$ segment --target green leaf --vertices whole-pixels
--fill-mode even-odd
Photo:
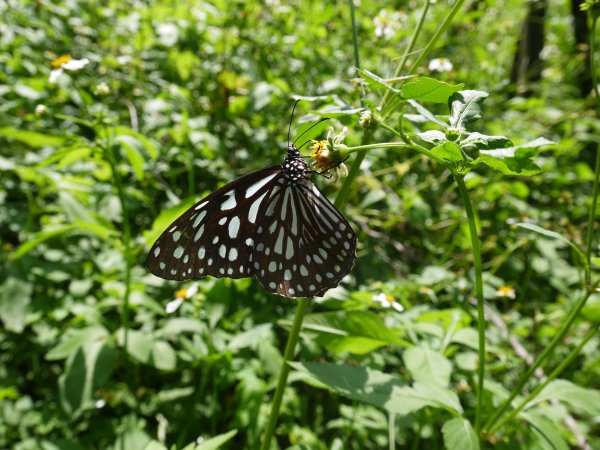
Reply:
[[[441,145],[439,145],[431,149],[432,152],[449,161],[455,162],[460,161],[464,159],[461,150],[459,146],[453,142],[446,142]]]
[[[539,154],[539,147],[554,143],[544,138],[539,138],[535,140],[520,146],[486,150],[481,150],[478,158],[473,161],[473,164],[485,164],[491,168],[501,173],[508,175],[531,176],[539,174],[541,170],[531,159]]]
[[[62,335],[59,343],[46,354],[46,360],[58,360],[66,358],[81,347],[89,343],[101,340],[108,335],[108,331],[103,327],[99,325],[92,326],[78,329],[71,329]]]
[[[237,434],[237,430],[232,430],[230,431],[211,438],[196,446],[194,450],[215,450],[222,447],[221,446],[225,443],[231,439]]]
[[[256,348],[257,344],[271,335],[272,326],[271,322],[266,324],[261,324],[236,335],[229,343],[228,348],[232,350],[238,350],[244,348]]]
[[[400,330],[393,330],[385,326],[383,320],[379,315],[365,311],[337,311],[325,313],[311,314],[306,317],[303,324],[303,329],[319,332],[318,342],[329,350],[335,352],[348,351],[355,354],[365,354],[383,346],[391,344],[401,345],[404,343],[400,337]]]
[[[133,137],[135,141],[130,140],[127,142],[131,143],[135,142],[141,144],[142,147],[150,157],[152,159],[156,159],[158,156],[158,150],[155,144],[142,134],[124,126],[119,126],[108,128],[100,125],[96,130],[99,136],[105,139],[112,138],[116,135],[115,140],[118,141],[127,140],[125,136]]]
[[[116,366],[117,355],[115,349],[102,339],[97,341],[90,342],[81,347],[68,358],[64,372],[59,378],[59,387],[61,404],[66,413],[75,418],[83,411],[94,407],[94,399],[95,391],[109,378]]]
[[[151,441],[145,446],[143,450],[168,450],[167,447],[163,446],[160,442],[156,441]]]
[[[445,423],[442,428],[443,437],[444,441],[444,445],[447,450],[479,450],[480,448],[478,438],[469,421],[463,418],[453,418]]]
[[[67,140],[63,137],[49,135],[31,131],[22,130],[6,127],[0,129],[0,135],[10,139],[16,140],[34,148],[49,146],[60,146]]]
[[[531,424],[535,434],[539,435],[539,442],[541,450],[569,450],[569,446],[563,437],[560,431],[554,423],[550,420],[540,411],[531,411],[527,413],[520,412],[519,416]]]
[[[206,324],[201,321],[202,320],[182,317],[180,318],[172,318],[167,320],[162,328],[154,333],[158,337],[162,337],[177,336],[183,333],[192,333],[201,334],[207,330]]]
[[[482,91],[468,90],[456,92],[449,98],[449,106],[451,111],[450,122],[451,127],[459,131],[464,132],[468,130],[471,125],[482,117],[482,104],[489,94]]]
[[[172,346],[168,342],[157,340],[159,341],[154,341],[151,354],[151,361],[156,368],[162,370],[170,371],[176,369],[177,358],[176,353]]]
[[[13,252],[11,256],[11,260],[15,261],[23,256],[39,245],[41,243],[52,238],[69,232],[75,229],[77,227],[74,225],[66,225],[64,226],[60,226],[56,228],[36,233],[30,236],[27,241],[20,246]]]
[[[426,77],[422,77],[413,82],[409,82],[403,85],[401,89],[401,94],[404,99],[417,99],[421,101],[426,101],[436,103],[447,103],[451,95],[464,87],[464,83],[454,85],[441,81]]]
[[[394,93],[400,93],[399,89],[396,89],[391,86],[383,79],[377,75],[367,70],[365,70],[358,68],[358,72],[369,86],[376,88],[381,88],[390,91]]]
[[[143,363],[147,363],[150,362],[151,354],[154,342],[152,336],[147,333],[137,330],[127,330],[127,352],[134,358]],[[123,346],[125,341],[125,329],[120,329],[117,333],[117,340],[120,346]]]
[[[305,142],[321,137],[325,139],[324,133],[328,128],[332,124],[328,121],[324,121],[320,122],[311,121],[311,122],[304,123],[298,127],[296,132],[293,138],[292,142],[294,142],[299,146]]]
[[[4,324],[6,330],[16,333],[20,333],[25,329],[27,311],[32,299],[32,286],[29,282],[14,277],[10,277],[6,279],[1,287],[0,302],[0,318]]]
[[[518,223],[517,226],[521,228],[529,230],[539,234],[543,236],[554,240],[558,240],[570,246],[578,255],[581,259],[581,260],[585,262],[585,257],[581,250],[575,244],[558,233],[543,228],[537,225],[529,223]]]
[[[115,142],[119,143],[121,147],[124,151],[127,159],[131,165],[134,175],[138,180],[142,180],[144,177],[144,159],[140,151],[141,144],[135,137],[127,135],[123,135],[115,137]]]
[[[429,121],[436,123],[442,127],[445,128],[449,125],[438,118],[426,108],[414,100],[409,100],[408,103],[419,112],[420,116]],[[445,140],[445,134],[443,133]]]
[[[429,131],[422,132],[415,135],[418,139],[424,142],[438,146],[446,142],[447,142],[446,136],[442,131],[436,130],[427,130]]]
[[[431,384],[417,383],[412,387],[407,386],[401,379],[367,367],[362,367],[343,364],[324,363],[326,364],[291,362],[290,365],[296,370],[308,373],[319,382],[338,392],[342,396],[377,406],[399,415],[405,415],[428,406],[447,410],[453,414],[462,413],[462,408],[455,393],[447,389]]]
[[[575,411],[584,413],[592,417],[600,415],[600,391],[581,387],[569,381],[561,379],[556,379],[549,383],[528,405],[528,407],[538,403],[555,399],[572,407]]]
[[[507,138],[503,136],[494,136],[486,135],[476,132],[474,132],[469,134],[466,138],[461,141],[461,145],[468,144],[474,144],[480,149],[503,149],[507,147],[512,145],[512,142]]]
[[[414,380],[420,382],[429,382],[444,387],[449,385],[452,370],[452,366],[449,360],[445,356],[440,353],[435,351],[425,344],[408,348],[404,351],[403,360],[407,368],[411,373]]]

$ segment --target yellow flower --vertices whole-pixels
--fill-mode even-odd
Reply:
[[[499,297],[514,299],[516,298],[516,294],[515,290],[510,286],[504,285],[499,287],[496,291],[496,296]]]
[[[349,130],[345,126],[340,134],[333,136],[334,128],[330,126],[326,140],[312,141],[311,148],[312,152],[310,156],[313,160],[312,166],[314,171],[323,172],[339,167],[343,174],[347,176],[347,169],[343,162],[347,156],[346,150],[348,148],[342,143]]]
[[[65,64],[72,60],[72,57],[69,55],[63,55],[51,61],[51,64],[54,69],[58,69],[62,67]]]

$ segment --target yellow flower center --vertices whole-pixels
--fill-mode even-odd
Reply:
[[[63,65],[67,63],[73,59],[70,55],[63,55],[58,58],[52,61],[51,62],[52,67],[55,69],[59,69]]]

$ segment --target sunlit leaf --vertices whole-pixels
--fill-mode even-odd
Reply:
[[[442,103],[447,103],[451,95],[464,87],[464,83],[454,85],[434,79],[426,77],[422,77],[417,80],[405,83],[401,89],[401,94],[404,99],[417,99],[423,102]]]
[[[479,441],[469,421],[463,418],[453,418],[445,423],[442,428],[442,432],[444,441],[444,445],[447,450],[479,450],[480,448]]]

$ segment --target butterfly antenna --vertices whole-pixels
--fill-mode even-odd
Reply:
[[[325,121],[330,120],[330,118],[324,118],[322,119],[321,119],[306,130],[300,135],[298,136],[294,142],[294,143],[304,135],[312,129],[321,123]],[[302,148],[302,146],[306,145],[307,142],[311,141],[309,140],[304,144],[297,148]]]
[[[290,145],[290,132],[293,120],[295,109],[297,105],[301,100],[302,99],[298,99],[294,104],[291,115],[288,130],[288,148]]]

